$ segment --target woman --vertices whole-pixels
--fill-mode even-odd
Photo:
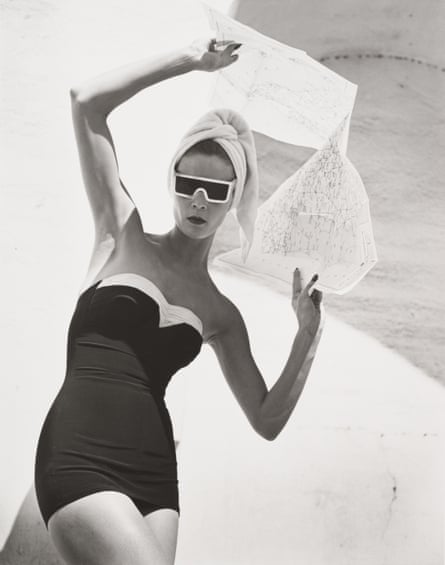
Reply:
[[[62,558],[70,565],[174,563],[179,513],[175,449],[170,419],[164,403],[164,392],[169,380],[178,369],[192,361],[205,341],[213,347],[228,383],[254,429],[266,439],[273,440],[286,423],[302,391],[306,375],[302,368],[319,327],[321,294],[313,288],[316,275],[302,291],[299,273],[295,271],[292,304],[298,318],[298,330],[287,363],[275,385],[268,391],[250,351],[247,333],[239,310],[214,286],[207,269],[208,254],[216,231],[231,208],[235,208],[244,235],[243,246],[246,255],[253,231],[257,190],[253,137],[240,115],[224,110],[209,114],[190,133],[174,160],[169,174],[174,203],[175,227],[165,235],[145,234],[137,209],[120,181],[112,139],[106,122],[108,113],[142,89],[165,79],[194,70],[214,71],[236,62],[238,43],[196,42],[186,49],[132,65],[100,77],[72,91],[73,117],[83,176],[94,217],[96,238],[88,275],[71,321],[68,338],[67,375],[44,423],[37,450],[35,480],[40,509],[52,539]]]

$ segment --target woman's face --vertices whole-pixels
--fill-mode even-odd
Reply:
[[[183,234],[193,238],[203,239],[213,235],[222,223],[231,206],[233,194],[228,203],[209,203],[202,191],[196,191],[192,198],[184,198],[180,196],[174,195],[174,215],[176,224]],[[181,174],[208,178],[217,180],[232,181],[235,177],[234,168],[229,160],[213,155],[212,156],[195,152],[182,156],[176,167],[176,171]]]

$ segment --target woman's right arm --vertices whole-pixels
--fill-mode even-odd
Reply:
[[[117,239],[132,215],[142,231],[142,225],[134,203],[120,180],[116,155],[112,137],[106,120],[112,110],[144,88],[166,79],[195,69],[195,61],[186,50],[132,64],[100,76],[71,89],[72,113],[83,179],[92,210],[96,231],[96,244],[110,238]]]
[[[119,177],[118,165],[111,134],[106,119],[112,110],[142,90],[154,84],[175,76],[194,70],[213,71],[228,65],[236,60],[238,56],[231,54],[239,45],[232,42],[224,42],[222,50],[217,51],[213,42],[198,40],[188,47],[174,52],[133,63],[102,75],[71,89],[72,113],[83,178],[92,210],[96,229],[96,245],[110,238],[116,240],[132,216],[142,232],[142,224],[134,204]]]

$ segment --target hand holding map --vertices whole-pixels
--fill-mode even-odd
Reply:
[[[320,277],[316,287],[322,291],[342,294],[348,291],[370,270],[377,260],[366,191],[358,173],[346,155],[350,118],[356,94],[356,86],[311,58],[306,53],[273,40],[205,5],[209,20],[218,40],[232,40],[242,43],[239,62],[219,72],[212,98],[212,105],[233,108],[244,116],[254,130],[288,143],[317,149],[310,159],[283,183],[259,209],[254,242],[246,263],[242,264],[237,250],[219,256],[218,260],[252,271],[269,275],[290,282],[296,265],[309,274],[317,272]]]

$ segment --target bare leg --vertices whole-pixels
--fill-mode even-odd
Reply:
[[[131,499],[121,493],[104,491],[84,497],[60,509],[49,520],[49,531],[52,539],[60,554],[68,565],[173,565],[174,549],[176,545],[177,513],[173,511],[158,511],[152,519],[143,518]],[[165,537],[161,543],[154,530]]]
[[[154,533],[160,544],[164,553],[168,559],[168,563],[174,563],[177,545],[178,529],[178,514],[175,510],[169,509],[160,509],[145,516],[144,520],[152,532]]]
[[[34,486],[33,484],[27,494],[20,508],[14,523],[10,534],[7,539],[3,548],[0,552],[0,565],[63,565],[63,561],[59,556],[51,540],[40,513],[37,503]]]

